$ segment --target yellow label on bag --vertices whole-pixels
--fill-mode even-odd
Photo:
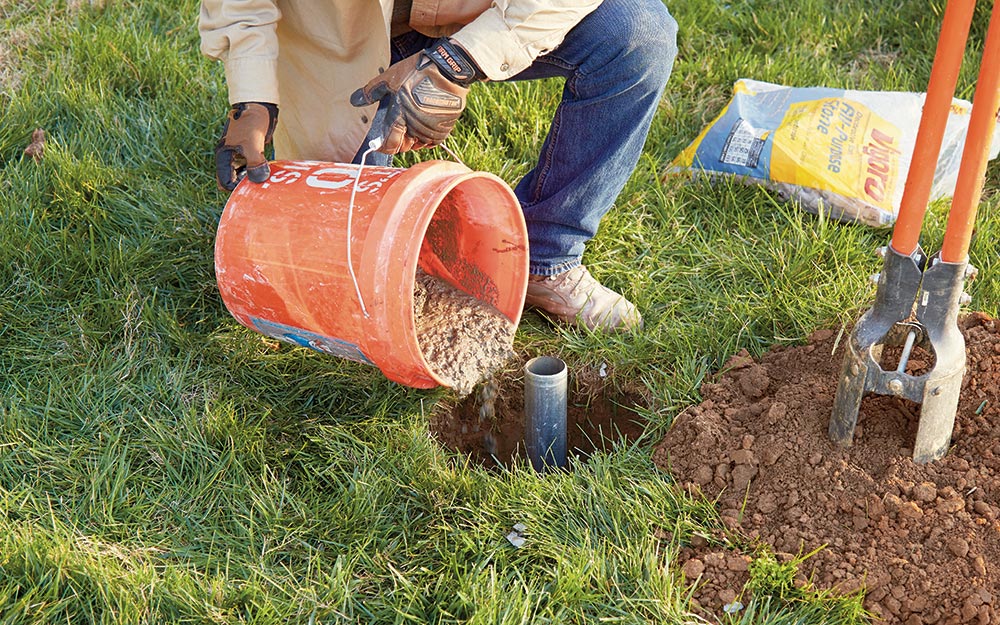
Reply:
[[[880,117],[858,102],[840,98],[828,98],[791,104],[780,125],[774,132],[770,174],[774,181],[831,191],[847,197],[855,197],[892,213],[894,197],[899,180],[901,131],[892,123]]]

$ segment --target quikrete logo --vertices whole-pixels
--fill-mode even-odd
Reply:
[[[892,161],[893,155],[898,155],[900,151],[895,146],[893,137],[873,128],[870,142],[863,148],[863,152],[866,156],[867,166],[864,187],[865,193],[875,201],[880,201],[884,199],[892,167]]]

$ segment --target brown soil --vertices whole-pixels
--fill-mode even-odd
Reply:
[[[516,328],[512,322],[492,306],[458,290],[449,284],[422,271],[417,271],[414,291],[414,313],[418,344],[431,369],[461,396],[468,395],[478,383],[496,371],[514,356],[512,345]]]
[[[521,366],[504,372],[477,393],[457,402],[443,404],[429,419],[429,427],[436,439],[449,449],[467,454],[474,462],[487,467],[509,464],[518,460],[526,462],[524,442],[523,366],[527,359],[526,355],[518,361]],[[585,459],[596,450],[607,451],[617,442],[635,440],[644,432],[645,422],[636,412],[637,407],[648,406],[640,388],[620,390],[612,386],[610,372],[596,368],[571,367],[569,371],[567,409],[567,447],[571,455]]]
[[[718,499],[723,520],[733,529],[768,544],[781,560],[819,550],[798,569],[817,586],[841,592],[865,592],[864,605],[887,623],[918,624],[1000,623],[1000,507],[1000,321],[973,314],[960,321],[969,356],[951,449],[943,459],[923,466],[910,460],[921,406],[895,398],[871,395],[863,400],[853,446],[842,450],[828,441],[827,430],[846,338],[831,331],[816,332],[805,346],[776,348],[755,361],[744,352],[732,358],[718,379],[702,387],[703,402],[681,413],[654,453],[654,461],[686,487]],[[701,538],[682,550],[682,569],[691,583],[701,576],[695,599],[710,613],[719,614],[723,605],[736,598],[747,578],[747,556],[714,548]]]
[[[44,154],[45,144],[45,131],[40,128],[33,130],[30,144],[24,149],[24,154],[29,155],[36,163],[42,160]]]

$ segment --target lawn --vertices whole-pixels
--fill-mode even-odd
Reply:
[[[222,68],[198,54],[197,3],[191,0],[0,0],[0,622],[12,623],[697,623],[674,554],[696,534],[730,541],[712,503],[691,498],[651,463],[652,448],[681,409],[699,401],[699,385],[742,347],[758,356],[773,345],[801,343],[813,330],[850,324],[870,303],[874,293],[869,277],[881,267],[874,250],[888,241],[888,232],[814,216],[756,187],[661,177],[668,164],[726,104],[739,77],[797,86],[920,91],[927,85],[943,1],[695,0],[667,3],[680,25],[679,57],[638,168],[584,258],[594,275],[638,304],[647,324],[636,336],[597,335],[552,326],[532,312],[525,315],[514,345],[521,354],[560,356],[572,370],[607,365],[614,384],[639,383],[648,399],[646,435],[575,464],[570,472],[540,476],[521,465],[489,470],[438,444],[428,429],[429,414],[452,398],[447,389],[413,390],[387,381],[377,369],[271,341],[235,323],[220,299],[213,273],[213,242],[225,197],[214,187],[212,153],[227,106]],[[562,85],[551,81],[474,87],[468,110],[449,143],[468,165],[514,182],[532,166]],[[792,584],[794,564],[778,564],[763,546],[745,545],[758,554],[751,571],[752,601],[733,623],[866,623],[858,597],[837,598]],[[970,256],[981,277],[969,287],[975,310],[999,314],[996,168],[991,169]],[[979,6],[957,96],[971,99],[990,6]],[[948,203],[932,204],[922,244],[930,252],[939,248]],[[37,127],[49,135],[42,160],[23,153]],[[526,544],[516,549],[505,537],[516,522],[525,524]],[[448,155],[434,150],[401,163]]]

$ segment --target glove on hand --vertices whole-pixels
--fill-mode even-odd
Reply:
[[[444,141],[454,126],[466,106],[466,95],[472,83],[485,77],[468,55],[449,39],[439,39],[434,45],[395,64],[352,94],[351,103],[355,106],[366,106],[388,98],[388,108],[381,128],[376,128],[384,141],[378,151],[391,154],[437,145]]]
[[[263,149],[270,143],[277,122],[278,108],[274,103],[244,102],[232,105],[220,139],[215,148],[216,177],[220,190],[231,192],[244,176],[257,183],[265,182],[271,173]]]

